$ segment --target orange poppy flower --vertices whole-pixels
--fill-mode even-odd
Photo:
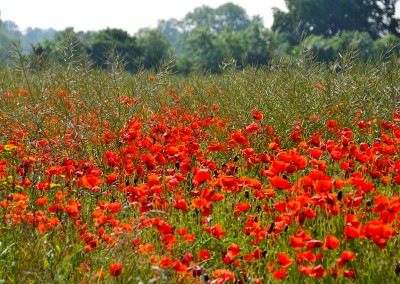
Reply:
[[[42,198],[38,198],[36,201],[37,205],[39,206],[43,206],[47,204],[48,198],[44,197],[40,197]]]
[[[324,87],[325,86],[321,83],[318,83],[314,85],[314,88],[319,89],[323,89]]]

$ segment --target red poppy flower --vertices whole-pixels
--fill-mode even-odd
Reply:
[[[108,210],[115,213],[119,212],[122,207],[122,203],[118,202],[115,202],[108,205]]]
[[[326,238],[325,242],[325,246],[329,249],[335,249],[339,247],[340,245],[340,243],[339,238],[338,240],[335,236],[329,235]]]
[[[206,227],[205,229],[208,233],[213,235],[214,238],[219,239],[220,239],[226,235],[226,232],[222,231],[222,225],[218,224],[214,225],[216,226],[210,227]]]
[[[351,251],[346,251],[346,250],[342,252],[341,259],[340,257],[337,261],[339,266],[341,267],[343,266],[348,262],[356,258],[355,254]]]
[[[278,260],[277,260],[280,265],[285,268],[289,266],[293,261],[293,260],[290,256],[285,253],[281,252],[279,252],[277,258],[278,256]]]
[[[240,213],[248,211],[251,207],[251,204],[249,203],[239,203],[235,205],[236,209],[234,213],[234,217],[238,217]]]
[[[306,245],[309,250],[310,250],[317,247],[323,247],[324,245],[324,243],[322,241],[318,240],[310,240],[306,242]]]
[[[199,259],[202,260],[209,260],[211,258],[209,250],[203,250],[199,252]]]
[[[291,236],[290,239],[290,246],[297,250],[297,249],[301,248],[305,246],[305,243],[302,238],[293,236]]]
[[[277,176],[271,177],[273,178],[268,178],[269,181],[272,185],[273,186],[279,189],[289,189],[291,186],[289,181],[281,177],[276,175]]]
[[[206,169],[199,169],[196,171],[195,169],[195,173],[193,182],[196,187],[205,181],[209,180],[211,176],[209,171]]]
[[[307,207],[303,209],[305,210],[304,211],[303,214],[307,217],[311,219],[315,218],[318,215],[316,211],[308,207]]]
[[[254,122],[251,123],[251,124],[246,127],[246,132],[250,134],[251,133],[258,131],[260,129],[260,125]]]
[[[110,266],[110,275],[115,276],[113,277],[118,277],[122,272],[122,270],[123,268],[121,263],[115,263]]]
[[[236,278],[234,273],[232,271],[223,269],[218,269],[214,271],[213,270],[212,275],[219,278],[215,279],[215,283],[220,283],[218,284],[226,283],[230,283],[228,282],[234,283],[236,282]]]
[[[296,263],[299,264],[303,262],[303,261],[314,262],[317,260],[317,256],[313,253],[310,251],[305,251],[303,252],[298,252],[296,253],[297,257]]]
[[[352,270],[344,270],[343,272],[343,276],[349,278],[354,278],[355,276],[355,272]]]
[[[249,141],[248,140],[241,131],[238,131],[232,134],[232,140],[237,143],[240,144],[245,144]]]
[[[278,269],[280,270],[276,270],[273,274],[273,277],[277,279],[281,279],[285,278],[287,274],[286,269]]]
[[[262,112],[261,112],[257,110],[253,110],[252,113],[253,118],[258,121],[261,122],[263,120],[263,116]]]
[[[187,234],[183,237],[184,241],[189,242],[193,242],[195,239],[195,235],[193,234]]]

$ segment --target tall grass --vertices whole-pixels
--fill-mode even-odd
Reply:
[[[90,61],[76,55],[72,42],[63,46],[64,63],[50,62],[34,56],[24,56],[15,45],[13,64],[2,66],[0,73],[0,161],[4,161],[0,186],[0,213],[2,217],[0,228],[0,281],[7,283],[110,283],[162,283],[224,281],[220,269],[231,271],[238,283],[253,282],[271,283],[277,281],[273,273],[284,265],[277,263],[277,254],[284,251],[295,260],[299,251],[289,245],[291,236],[295,236],[300,229],[308,232],[314,240],[324,241],[328,234],[340,239],[340,249],[314,250],[324,257],[306,265],[321,264],[329,273],[320,280],[329,283],[394,283],[398,280],[398,236],[394,232],[384,248],[380,248],[368,238],[345,239],[346,215],[355,214],[364,225],[380,216],[373,212],[376,196],[385,196],[391,200],[398,199],[399,184],[369,178],[368,167],[376,166],[376,160],[387,159],[388,164],[380,169],[383,175],[393,179],[400,174],[395,166],[399,158],[399,138],[394,134],[399,126],[392,113],[400,108],[400,65],[397,58],[359,64],[353,50],[329,65],[316,62],[307,52],[301,61],[285,57],[276,58],[263,67],[247,67],[241,70],[231,64],[218,75],[200,71],[184,77],[172,73],[173,60],[164,62],[153,71],[141,69],[134,75],[123,71],[124,62],[118,55],[111,61],[109,71],[93,69]],[[250,161],[257,156],[243,154],[246,148],[253,148],[257,155],[265,154],[278,161],[283,153],[297,153],[307,158],[307,167],[291,172],[274,173],[290,182],[292,190],[280,190],[271,185],[270,177],[259,173],[272,165]],[[375,141],[382,141],[382,134],[387,134],[395,147],[394,153],[383,153],[364,163],[355,159],[353,172],[343,170],[323,146],[330,141],[344,151],[358,149],[364,141],[372,150]],[[325,194],[294,189],[297,182],[314,170],[308,149],[319,146],[325,154],[321,158],[328,166],[325,173],[333,185],[337,178],[347,183],[342,189],[338,187]],[[211,214],[205,217],[193,202],[207,187],[224,196],[224,200],[212,201]],[[139,210],[141,199],[131,201],[128,190],[136,190],[160,184],[160,191],[148,197],[153,209],[143,212]],[[314,283],[315,275],[305,275],[298,270],[305,262],[287,266],[284,283]],[[353,277],[343,277],[343,268],[337,279],[328,269],[335,268],[343,250],[353,251],[358,258],[347,263],[345,268],[355,273]],[[300,199],[306,196],[303,206],[316,210],[317,218],[305,218],[301,210],[285,208],[285,215],[274,207],[278,204]],[[255,188],[239,179],[244,177],[258,180],[263,188],[275,193],[264,200],[254,194]],[[374,184],[374,191],[364,191],[352,183],[350,175],[356,172]],[[232,191],[212,183],[213,179],[232,175],[240,185]],[[265,230],[259,242],[254,242],[254,236],[243,234],[251,222],[258,222]],[[309,201],[323,195],[340,208],[338,214],[331,214],[328,208]],[[233,242],[239,246],[238,263],[224,263],[222,259]],[[144,154],[164,154],[166,162],[156,164],[154,170],[143,161]],[[99,186],[86,185],[81,178],[89,175],[92,168],[101,170]],[[137,140],[128,140],[125,135],[133,121],[141,125]],[[43,216],[55,218],[60,222],[53,228],[39,229]],[[80,203],[78,217],[65,212],[69,199]],[[123,263],[122,275],[114,278],[109,270],[112,263]],[[196,236],[193,242],[186,241],[176,231],[184,227]],[[126,169],[129,159],[144,167],[143,175],[138,169],[128,174]],[[187,267],[181,275],[172,264],[161,264],[166,257]],[[252,253],[256,247],[262,251],[262,258],[247,262],[244,255]],[[62,194],[64,208],[51,213],[49,207]],[[230,141],[237,131],[244,133],[249,142],[242,144]],[[342,133],[346,127],[353,130],[350,145],[344,145]],[[115,152],[123,160],[113,165],[105,158],[108,152]],[[121,203],[121,210],[102,209],[100,202]],[[167,181],[176,173],[182,173],[186,179],[173,186]],[[209,151],[212,142],[219,142],[227,146],[227,151]],[[251,203],[249,211],[235,214],[236,204]],[[212,175],[196,185],[199,175],[196,168],[205,170]],[[178,199],[187,200],[187,213],[173,206]],[[138,157],[128,157],[126,150],[131,145],[139,149]],[[245,129],[252,122],[259,123],[260,131],[246,133]],[[186,160],[180,157],[187,154],[191,168],[186,174],[180,167]],[[210,250],[211,260],[202,260],[197,257],[201,250]],[[221,225],[226,235],[220,238],[215,236],[216,225]],[[173,228],[173,233],[162,233],[163,228],[156,219]],[[68,159],[75,168],[71,177],[65,169]],[[254,109],[263,113],[262,121],[253,120]],[[178,241],[171,247],[161,238],[173,237]],[[171,147],[180,147],[184,153],[167,154]],[[399,211],[391,224],[398,232],[399,224]],[[321,136],[321,145],[313,145],[311,136]],[[62,167],[63,173],[49,174],[51,167]],[[333,131],[327,125],[328,120],[340,123]],[[117,182],[106,182],[111,173],[117,173]],[[109,220],[101,224],[96,214],[103,214]],[[40,197],[48,198],[47,205],[37,205]],[[355,195],[362,198],[361,205],[353,205]],[[368,123],[367,132],[356,126],[360,123]],[[193,260],[185,262],[183,256],[193,254]],[[350,154],[346,154],[343,163],[355,158]],[[150,174],[158,176],[152,185]],[[293,135],[294,130],[300,136],[297,140]],[[390,122],[390,129],[381,126]],[[282,217],[287,224],[281,227]],[[273,143],[279,144],[279,149],[274,148]]]

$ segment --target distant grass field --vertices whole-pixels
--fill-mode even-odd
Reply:
[[[400,281],[399,233],[400,223],[400,63],[396,58],[386,61],[357,64],[352,54],[346,54],[330,65],[317,63],[305,55],[303,60],[276,58],[263,68],[248,67],[241,71],[230,65],[217,75],[199,72],[183,77],[171,73],[171,62],[164,63],[154,72],[143,70],[134,75],[123,72],[119,61],[110,66],[110,71],[94,71],[88,62],[69,56],[63,65],[39,65],[35,58],[26,58],[17,53],[15,65],[2,67],[0,74],[0,283],[277,283],[315,283],[317,279],[324,283],[396,283]]]

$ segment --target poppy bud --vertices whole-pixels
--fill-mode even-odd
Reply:
[[[198,277],[202,275],[205,270],[204,269],[202,266],[196,265],[193,270],[193,275],[196,277]]]
[[[400,273],[400,262],[396,264],[395,264],[394,268],[395,266],[395,272],[398,276]]]
[[[274,231],[275,227],[274,229],[275,225],[275,224],[276,223],[272,222],[268,231],[266,232],[269,234],[270,234]]]
[[[341,200],[343,196],[343,192],[341,191],[339,191],[338,194],[337,198],[339,202],[340,200],[341,202]]]
[[[208,283],[209,279],[210,279],[208,274],[204,274],[203,277],[205,283]]]

